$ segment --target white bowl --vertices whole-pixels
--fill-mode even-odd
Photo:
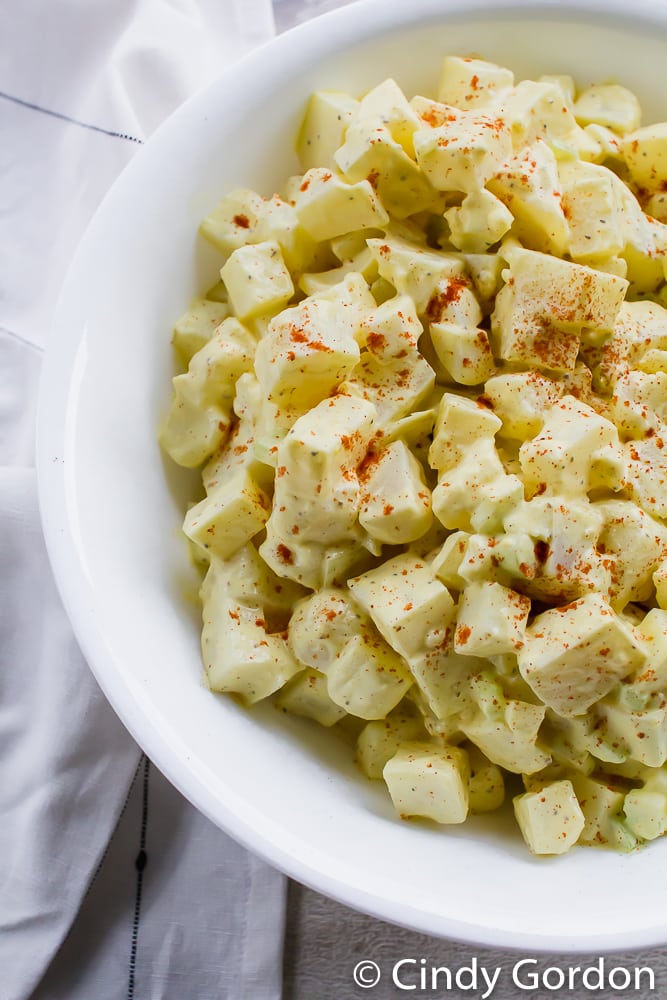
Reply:
[[[335,737],[265,706],[249,712],[207,690],[201,680],[198,609],[183,596],[195,585],[178,529],[193,482],[163,461],[155,439],[158,420],[168,401],[171,370],[170,327],[192,297],[215,278],[215,262],[196,239],[197,223],[215,201],[235,185],[251,186],[268,195],[296,166],[291,146],[306,98],[317,86],[360,92],[392,74],[409,93],[433,91],[442,55],[477,53],[512,67],[517,74],[572,73],[581,84],[614,78],[638,92],[648,121],[666,117],[667,9],[639,1],[503,3],[486,0],[366,0],[311,22],[258,50],[181,108],[141,150],[103,203],[76,254],[61,300],[45,364],[39,428],[39,475],[45,534],[58,583],[84,653],[117,713],[157,765],[200,810],[244,844],[299,880],[356,908],[428,933],[475,943],[544,950],[603,950],[667,943],[667,839],[629,856],[579,849],[560,859],[534,859],[506,820],[477,819],[460,828],[438,829],[399,822],[383,789],[361,777]]]

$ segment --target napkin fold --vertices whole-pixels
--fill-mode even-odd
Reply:
[[[282,985],[283,930],[285,901],[284,877],[225,836],[186,801],[143,755],[133,778],[118,824],[83,900],[75,924],[30,1000],[118,1000],[118,996],[156,1000],[280,1000]]]
[[[34,424],[39,374],[57,295],[78,241],[104,193],[144,140],[173,109],[242,54],[273,34],[270,0],[25,0],[0,7],[0,403],[0,995],[2,1000],[127,997],[278,1000],[285,896],[284,878],[248,854],[195,811],[148,762],[109,707],[79,651],[52,580],[39,524],[34,468]]]
[[[0,958],[3,998],[28,996],[68,930],[90,878],[105,849],[138,764],[140,752],[106,702],[81,657],[50,575],[39,522],[34,469],[0,468],[0,656],[0,758],[3,767],[0,794]]]

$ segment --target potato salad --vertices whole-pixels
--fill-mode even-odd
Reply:
[[[220,253],[220,280],[177,321],[172,341],[183,372],[173,379],[173,400],[160,434],[163,449],[182,467],[201,468],[203,492],[185,514],[184,531],[203,570],[203,661],[209,689],[234,695],[247,705],[270,698],[279,709],[340,730],[356,741],[356,761],[367,778],[384,783],[398,815],[447,825],[512,804],[519,831],[533,854],[562,854],[576,844],[630,850],[667,832],[667,125],[641,123],[638,99],[618,82],[578,87],[567,75],[517,81],[511,70],[477,58],[446,56],[432,95],[406,94],[389,78],[361,96],[323,90],[310,96],[296,144],[301,169],[272,196],[241,188],[228,192],[201,223],[201,235]]]

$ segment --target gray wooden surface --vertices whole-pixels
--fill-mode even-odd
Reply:
[[[364,996],[372,1000],[395,1000],[400,997],[437,1000],[478,1000],[486,990],[481,971],[483,965],[491,976],[497,966],[502,970],[488,1000],[513,1000],[520,997],[542,1000],[566,997],[570,1000],[588,1000],[596,996],[652,1000],[667,997],[667,948],[621,953],[604,957],[606,974],[615,967],[627,968],[631,972],[649,966],[654,972],[655,990],[650,989],[646,973],[640,976],[641,989],[602,990],[586,988],[580,983],[572,989],[525,991],[513,984],[512,967],[522,959],[535,959],[538,964],[524,967],[525,973],[538,972],[541,977],[550,966],[565,971],[579,966],[582,970],[599,962],[600,954],[545,956],[535,954],[485,949],[436,939],[375,920],[292,882],[289,886],[284,965],[284,1000],[355,1000]],[[448,967],[455,978],[456,972],[477,963],[478,990],[470,988],[472,974],[462,974],[462,989],[458,989],[454,980],[450,991],[441,975],[436,989],[401,990],[391,982],[393,966],[402,958],[415,960],[415,965],[405,967],[404,985],[419,983],[411,971],[420,969],[423,958],[426,969]],[[382,977],[377,987],[364,989],[354,985],[353,969],[361,961],[373,961],[379,966]]]

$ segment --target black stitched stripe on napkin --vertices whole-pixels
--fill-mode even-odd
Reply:
[[[15,95],[0,91],[0,98],[4,99],[22,107],[33,110],[83,128],[117,138],[141,144],[143,144],[143,140],[137,137],[127,134],[104,128],[97,125],[79,120],[65,114],[28,101]]]
[[[143,780],[142,813],[139,844],[139,851],[135,860],[136,880],[135,904],[132,928],[130,956],[128,975],[128,983],[127,1000],[134,1000],[138,935],[141,911],[141,902],[144,871],[147,863],[146,840],[148,816],[150,764],[148,757],[144,754],[142,758],[143,762]]]

